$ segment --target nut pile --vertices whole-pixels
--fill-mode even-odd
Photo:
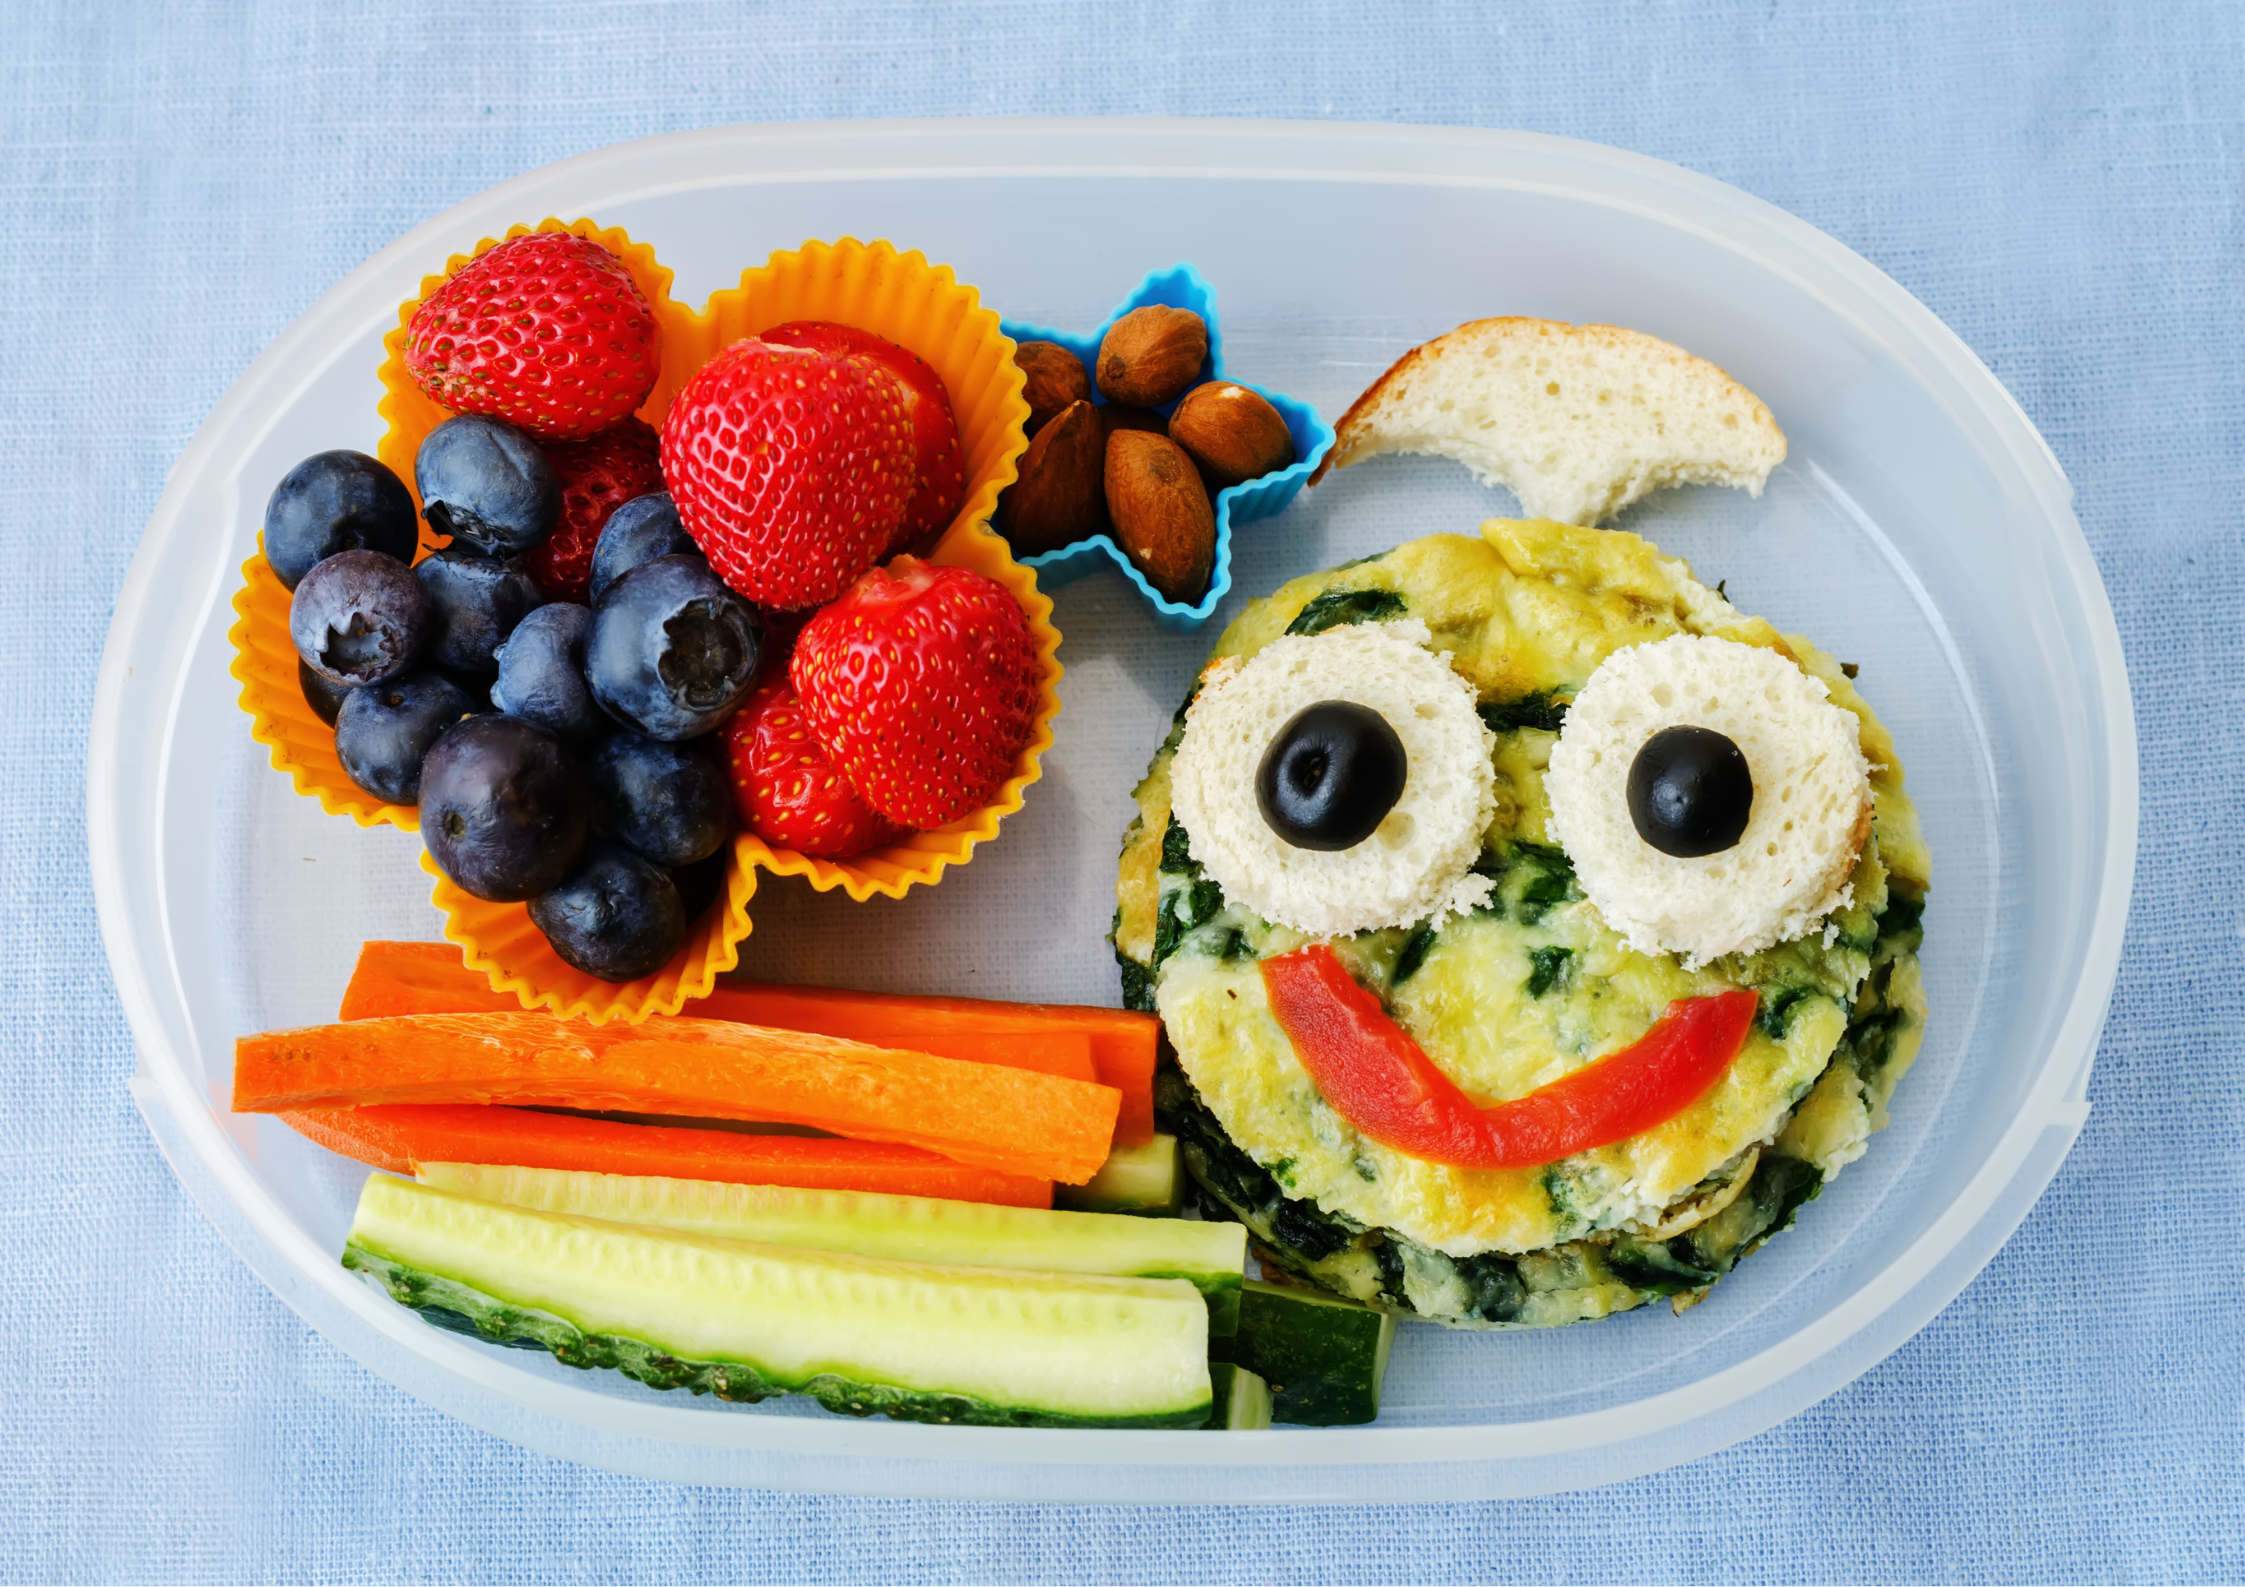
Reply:
[[[1014,484],[999,502],[998,527],[1021,557],[1052,551],[1107,532],[1159,594],[1189,604],[1206,592],[1214,563],[1216,492],[1291,466],[1297,455],[1284,417],[1261,395],[1234,382],[1200,379],[1208,353],[1208,326],[1190,310],[1149,304],[1121,316],[1108,331],[1088,372],[1074,353],[1054,342],[1022,342],[1014,355],[1026,377],[1031,441]]]

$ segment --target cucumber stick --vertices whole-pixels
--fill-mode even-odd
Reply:
[[[439,1323],[498,1342],[545,1348],[571,1366],[611,1366],[656,1388],[684,1387],[742,1401],[802,1392],[832,1410],[927,1421],[998,1425],[1202,1427],[1211,1411],[1206,1306],[1182,1280],[1011,1272],[933,1265],[742,1241],[504,1205],[378,1174],[367,1180],[342,1259]]]
[[[1348,1425],[1375,1420],[1396,1322],[1392,1313],[1317,1292],[1251,1281],[1244,1286],[1236,1336],[1215,1342],[1216,1355],[1253,1371],[1269,1384],[1272,1421],[1308,1425]]]
[[[1081,1186],[1055,1185],[1054,1199],[1065,1207],[1099,1213],[1174,1216],[1182,1203],[1183,1182],[1176,1136],[1159,1132],[1141,1146],[1115,1148],[1091,1180]]]
[[[1229,1333],[1236,1320],[1245,1259],[1246,1230],[1237,1224],[1060,1212],[900,1195],[486,1165],[431,1163],[419,1166],[423,1182],[458,1193],[519,1207],[763,1243],[917,1262],[1035,1272],[1185,1279],[1207,1296],[1213,1332]]]
[[[1214,1407],[1208,1426],[1210,1430],[1266,1430],[1272,1425],[1272,1399],[1268,1384],[1252,1371],[1231,1363],[1219,1362],[1210,1364]]]

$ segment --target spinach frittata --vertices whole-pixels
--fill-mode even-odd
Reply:
[[[1258,962],[1309,940],[1232,904],[1194,860],[1189,835],[1172,817],[1169,768],[1185,726],[1184,708],[1141,784],[1121,855],[1114,941],[1128,1003],[1160,1013],[1175,1056],[1161,1074],[1156,1103],[1181,1143],[1205,1210],[1245,1222],[1273,1262],[1329,1290],[1463,1327],[1542,1326],[1604,1316],[1664,1295],[1688,1306],[1861,1152],[1922,1040],[1925,1008],[1917,957],[1929,861],[1892,741],[1839,665],[1809,644],[1739,612],[1684,565],[1632,534],[1496,519],[1477,538],[1442,534],[1288,584],[1240,614],[1209,659],[1250,656],[1281,635],[1411,616],[1474,689],[1493,741],[1495,809],[1474,868],[1494,883],[1482,907],[1437,923],[1338,938],[1332,948],[1449,1079],[1485,1103],[1519,1097],[1644,1034],[1673,999],[1745,985],[1761,999],[1752,1032],[1721,1081],[1672,1119],[1631,1138],[1532,1169],[1462,1169],[1409,1156],[1363,1137],[1321,1098],[1269,1010]],[[1680,633],[1716,636],[1789,654],[1859,721],[1875,812],[1845,906],[1804,938],[1686,971],[1678,957],[1632,952],[1586,900],[1551,832],[1542,776],[1570,699],[1613,651]]]

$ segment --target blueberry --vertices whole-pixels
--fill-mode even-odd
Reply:
[[[566,744],[583,745],[608,731],[614,725],[591,696],[583,677],[584,636],[592,617],[588,607],[560,601],[539,607],[524,618],[497,653],[498,676],[489,693],[495,708],[546,728]]]
[[[1256,773],[1257,801],[1266,822],[1283,842],[1300,849],[1327,852],[1346,850],[1367,839],[1403,795],[1409,763],[1402,742],[1392,726],[1377,711],[1353,702],[1333,700],[1312,704],[1289,720],[1267,748]]]
[[[439,621],[432,657],[440,666],[461,673],[490,675],[497,669],[496,652],[525,617],[544,602],[543,592],[528,572],[515,564],[455,546],[432,554],[414,569],[430,593]]]
[[[450,880],[475,897],[498,902],[526,900],[553,888],[575,862],[585,843],[589,802],[579,775],[570,767],[558,742],[541,728],[505,715],[473,716],[446,730],[423,759],[420,794],[421,829],[430,857]]]
[[[340,708],[351,692],[349,688],[329,683],[300,658],[298,665],[298,678],[300,689],[307,703],[321,721],[331,726],[336,722]]]
[[[1755,794],[1750,769],[1736,742],[1716,731],[1696,726],[1672,726],[1652,735],[1633,758],[1626,785],[1627,804],[1637,833],[1651,847],[1674,857],[1703,857],[1735,847],[1748,823]]]
[[[663,742],[620,731],[599,747],[586,762],[586,776],[594,801],[595,827],[667,869],[687,865],[717,851],[732,828],[733,797],[729,772],[699,745]]]
[[[729,849],[724,845],[704,859],[672,869],[671,879],[679,894],[689,923],[697,921],[715,904],[725,889]]]
[[[316,563],[344,550],[375,550],[410,564],[419,540],[411,496],[396,475],[379,461],[353,450],[321,451],[295,465],[282,478],[269,499],[264,519],[263,550],[267,563],[283,585],[292,591]]]
[[[687,915],[676,887],[664,871],[627,847],[596,841],[588,844],[576,866],[555,886],[529,901],[529,914],[560,958],[580,971],[610,982],[631,981],[653,973],[677,954],[687,935]]]
[[[426,668],[385,683],[349,692],[336,721],[336,751],[346,773],[357,786],[391,803],[411,806],[418,801],[424,756],[440,735],[470,711],[467,694],[443,674]]]
[[[672,554],[638,566],[616,579],[596,602],[585,648],[587,681],[596,700],[615,718],[653,738],[676,742],[712,730],[733,712],[753,684],[760,650],[761,625],[754,611],[695,557]]]
[[[406,671],[433,641],[439,621],[426,589],[404,562],[376,550],[349,550],[321,560],[298,584],[291,600],[290,632],[301,660],[327,682],[352,688],[385,681]]]
[[[700,555],[698,547],[684,529],[669,491],[662,491],[632,499],[617,507],[604,525],[595,546],[590,573],[590,597],[596,602],[607,586],[635,567],[663,556],[677,554]]]
[[[516,556],[546,538],[556,526],[563,498],[549,461],[534,441],[512,426],[481,416],[460,416],[441,423],[424,439],[415,459],[416,482],[430,527],[486,554]]]

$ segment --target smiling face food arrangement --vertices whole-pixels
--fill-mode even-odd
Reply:
[[[1115,940],[1129,1002],[1158,1011],[1176,1055],[1159,1098],[1210,1210],[1246,1222],[1271,1264],[1336,1293],[1464,1327],[1535,1326],[1601,1317],[1660,1296],[1693,1302],[1862,1151],[1923,1034],[1916,949],[1929,866],[1892,742],[1843,670],[1804,639],[1781,637],[1635,535],[1540,520],[1492,520],[1476,536],[1432,535],[1355,565],[1298,579],[1250,606],[1227,629],[1142,784],[1121,860]],[[1604,370],[1548,327],[1498,321],[1500,334],[1535,344],[1533,384],[1646,389],[1645,369]],[[1692,412],[1734,401],[1732,383],[1666,362],[1650,373],[1710,390],[1657,395]],[[1686,427],[1646,422],[1601,469],[1626,473]],[[1482,406],[1534,411],[1528,380],[1482,377]],[[1439,346],[1399,365],[1424,384],[1460,384]],[[1448,353],[1480,362],[1494,336],[1469,326]],[[1570,477],[1576,504],[1628,494]],[[1441,434],[1417,430],[1412,450],[1446,451]],[[1551,494],[1550,480],[1520,478],[1524,498]]]
[[[307,458],[275,487],[234,630],[244,702],[279,765],[332,809],[421,830],[452,945],[368,943],[335,1024],[240,1039],[233,1103],[373,1167],[342,1259],[440,1326],[732,1400],[802,1392],[841,1412],[980,1424],[1236,1428],[1373,1420],[1398,1316],[1476,1328],[1550,1326],[1703,1295],[1864,1149],[1925,1028],[1917,954],[1929,866],[1893,744],[1841,664],[1741,611],[1643,538],[1591,525],[1667,484],[1762,485],[1785,440],[1753,394],[1679,348],[1618,328],[1482,320],[1408,353],[1329,432],[1302,403],[1201,377],[1218,329],[1193,309],[1134,309],[1179,347],[1174,392],[1116,386],[1169,343],[1097,371],[1108,421],[1066,346],[1012,343],[949,275],[880,245],[806,245],[688,316],[649,253],[618,234],[549,223],[454,262],[400,318],[384,409],[400,469],[350,451]],[[1210,588],[1234,505],[1276,512],[1300,477],[1387,451],[1447,454],[1512,488],[1535,516],[1422,538],[1252,600],[1225,631],[1136,792],[1113,924],[1124,1011],[725,983],[760,868],[864,897],[936,882],[1017,806],[1051,734],[1057,642],[1024,556],[1113,528],[1164,622]],[[1131,468],[1158,444],[1190,574],[1166,584]]]

